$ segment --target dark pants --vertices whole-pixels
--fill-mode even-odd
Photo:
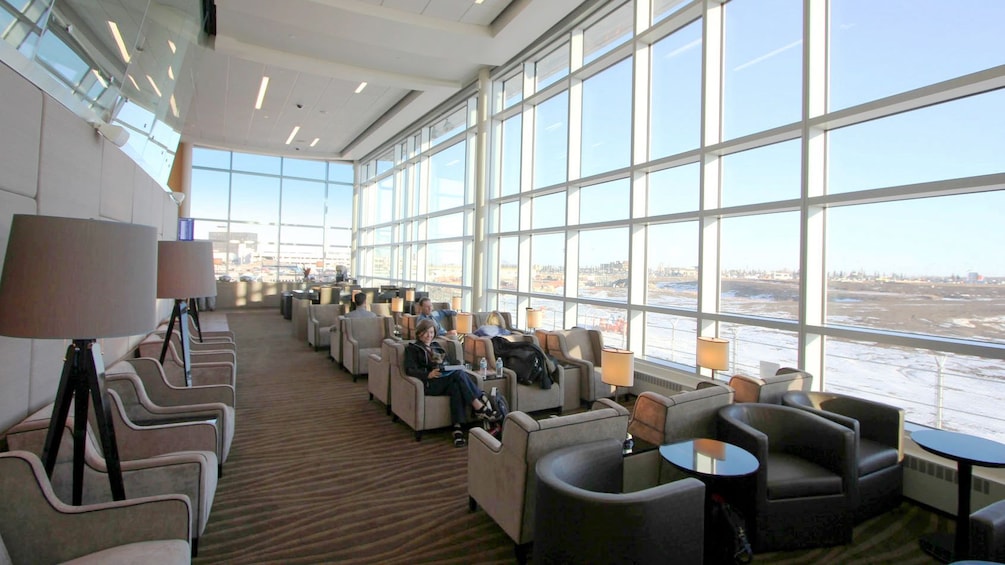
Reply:
[[[433,396],[450,396],[451,416],[453,424],[463,424],[467,419],[467,408],[472,405],[473,400],[481,396],[481,392],[471,380],[466,373],[459,371],[449,371],[437,378],[427,381],[425,394]]]

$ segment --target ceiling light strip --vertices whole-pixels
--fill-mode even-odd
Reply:
[[[287,145],[291,144],[293,140],[299,131],[300,130],[300,126],[295,126],[291,132],[285,143]]]
[[[255,109],[261,109],[263,104],[265,94],[268,88],[269,83],[270,79],[268,76],[263,76],[255,105]]]
[[[355,89],[355,93],[358,94],[362,92],[364,90],[368,83],[364,81],[365,82],[361,82],[359,86]]]
[[[130,63],[130,56],[117,25],[114,21],[109,20],[108,24],[111,32],[120,52],[122,58],[126,63]]]

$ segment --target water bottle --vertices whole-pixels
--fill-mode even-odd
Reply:
[[[502,357],[497,357],[495,365],[496,377],[500,379],[503,375],[503,371],[504,365]]]
[[[484,357],[482,357],[479,364],[481,375],[483,378],[486,376],[487,370],[487,359]]]

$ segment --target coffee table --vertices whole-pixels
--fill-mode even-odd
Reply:
[[[945,537],[934,534],[925,537],[920,542],[923,550],[940,560],[949,561],[966,559],[969,553],[969,524],[973,465],[997,468],[1005,467],[1005,444],[988,439],[967,434],[937,429],[927,429],[912,432],[911,439],[924,450],[957,462],[958,502],[957,506],[955,540],[950,549]]]

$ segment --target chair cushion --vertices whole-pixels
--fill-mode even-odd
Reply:
[[[123,565],[139,563],[155,563],[159,564],[190,563],[191,559],[191,551],[188,543],[182,540],[175,539],[138,542],[110,548],[65,562],[64,565]]]
[[[815,463],[788,453],[772,453],[768,455],[767,470],[767,498],[773,500],[838,494],[842,493],[842,478],[838,475]]]
[[[889,446],[869,439],[860,438],[858,449],[858,473],[860,477],[864,476],[879,470],[889,468],[897,465],[898,457],[898,450],[894,447]]]

